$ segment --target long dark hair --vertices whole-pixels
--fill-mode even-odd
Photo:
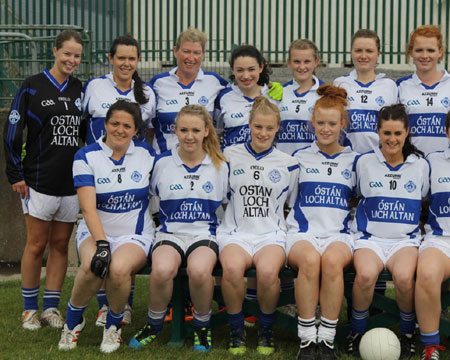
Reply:
[[[398,121],[402,121],[405,129],[409,130],[409,121],[405,106],[402,104],[393,104],[395,105],[386,106],[380,109],[378,117],[377,129],[380,130],[382,125],[383,121],[394,120]],[[424,157],[424,153],[411,143],[411,138],[410,133],[408,133],[402,151],[403,156],[405,161],[410,154],[414,154],[419,157]]]
[[[239,57],[249,57],[254,58],[257,62],[259,66],[263,66],[263,69],[259,76],[257,84],[263,86],[269,83],[270,79],[270,75],[272,71],[267,61],[263,56],[259,50],[255,47],[251,45],[241,45],[233,50],[230,60],[230,68],[233,69],[235,60]],[[235,81],[234,75],[230,76],[231,81]]]
[[[140,57],[140,48],[137,40],[133,38],[130,34],[126,34],[114,39],[109,52],[110,56],[114,57],[115,54],[119,45],[133,46],[136,47],[138,57]],[[134,95],[136,102],[142,105],[147,103],[149,99],[145,95],[143,88],[143,84],[144,84],[138,73],[136,69],[131,78],[134,80]]]

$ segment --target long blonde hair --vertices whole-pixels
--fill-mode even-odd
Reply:
[[[227,161],[225,157],[220,148],[220,146],[216,132],[212,122],[212,119],[210,114],[204,106],[198,105],[185,105],[179,112],[176,118],[176,124],[183,115],[190,115],[198,117],[204,121],[205,127],[209,129],[209,135],[203,139],[202,145],[203,149],[208,155],[211,159],[214,165],[219,170],[223,161]]]

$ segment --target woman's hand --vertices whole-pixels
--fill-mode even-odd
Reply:
[[[19,193],[22,199],[27,199],[29,198],[29,194],[28,187],[25,181],[26,180],[23,180],[16,183],[12,184],[12,190],[15,192]]]

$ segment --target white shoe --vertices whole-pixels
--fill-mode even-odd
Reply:
[[[61,350],[71,350],[76,348],[78,339],[80,332],[84,329],[86,321],[85,320],[83,316],[81,323],[75,326],[73,330],[70,330],[67,325],[68,324],[64,324],[62,331],[60,340],[58,344],[58,349]]]
[[[127,325],[131,324],[132,309],[129,304],[126,304],[123,313],[123,318],[121,322],[121,325]]]
[[[106,305],[101,305],[103,306],[99,309],[95,325],[100,327],[104,327],[106,324],[107,315],[108,311],[108,306]]]
[[[110,353],[115,351],[120,347],[121,341],[121,328],[117,329],[116,325],[111,325],[108,329],[104,328],[103,337],[102,343],[101,343],[100,347],[100,351],[104,353]]]
[[[23,328],[29,330],[36,330],[41,328],[41,323],[39,319],[38,311],[36,310],[25,310],[27,311],[23,311],[21,320]]]
[[[48,308],[48,309],[44,311],[41,315],[41,325],[46,326],[48,326],[59,329],[63,327],[65,322],[59,310],[55,308]]]

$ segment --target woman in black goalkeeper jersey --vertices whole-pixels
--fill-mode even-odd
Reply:
[[[22,314],[22,327],[29,330],[39,329],[41,324],[59,328],[63,326],[64,320],[57,308],[67,267],[68,244],[79,207],[73,184],[72,173],[73,157],[79,146],[79,130],[81,111],[81,82],[71,76],[80,63],[83,47],[82,39],[76,31],[65,30],[56,37],[53,53],[55,61],[51,69],[47,69],[26,79],[14,98],[4,131],[4,141],[8,180],[12,185],[13,191],[20,194],[26,222],[27,238],[21,263],[22,283],[22,293],[24,300],[24,310]],[[38,310],[39,283],[44,250],[48,243],[49,249],[46,272],[46,285],[43,301],[43,313],[39,319]],[[24,129],[27,128],[25,158],[21,157]]]

